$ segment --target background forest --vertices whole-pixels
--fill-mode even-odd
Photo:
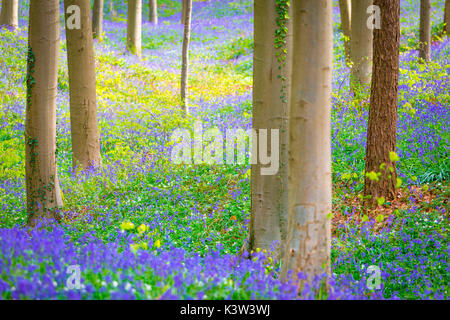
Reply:
[[[55,226],[28,230],[25,179],[25,145],[24,136],[26,96],[28,1],[19,0],[19,30],[0,29],[0,222],[0,299],[390,299],[448,299],[450,275],[449,206],[449,161],[450,41],[443,31],[444,0],[432,0],[432,32],[431,61],[427,64],[420,63],[417,56],[420,0],[401,0],[401,34],[397,148],[400,197],[393,201],[379,201],[377,208],[368,212],[359,200],[364,187],[364,162],[370,89],[362,88],[355,97],[351,94],[338,1],[333,1],[333,26],[332,157],[333,205],[330,291],[323,290],[321,276],[305,284],[299,293],[295,284],[279,278],[280,263],[270,251],[258,251],[247,260],[238,254],[247,237],[250,214],[250,165],[177,165],[170,161],[171,133],[178,128],[192,129],[196,119],[201,119],[204,129],[216,127],[223,132],[232,127],[247,129],[252,127],[253,0],[193,1],[189,85],[189,115],[181,111],[179,95],[183,26],[180,22],[181,0],[158,0],[158,25],[150,23],[148,5],[144,0],[142,26],[142,54],[140,58],[126,51],[127,1],[105,1],[102,40],[94,40],[97,104],[103,167],[75,172],[72,167],[69,103],[69,86],[63,8],[61,4],[61,35],[57,105],[57,167],[64,205],[60,210],[63,220]],[[67,268],[73,265],[81,266],[83,287],[71,290],[66,288]],[[381,290],[370,290],[366,285],[368,265],[378,266],[381,271]]]

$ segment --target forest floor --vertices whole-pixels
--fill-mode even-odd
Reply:
[[[2,29],[0,36],[0,228],[0,298],[83,299],[218,299],[328,299],[448,299],[450,278],[449,203],[449,135],[450,39],[440,36],[444,0],[433,0],[432,26],[434,38],[431,63],[423,65],[417,59],[419,1],[402,0],[399,111],[397,142],[398,170],[401,183],[396,200],[391,202],[379,201],[379,207],[369,210],[361,204],[369,89],[364,87],[355,99],[349,94],[348,83],[349,68],[345,64],[337,0],[334,10],[334,58],[332,112],[333,225],[331,290],[326,293],[321,290],[321,277],[299,289],[292,283],[283,283],[278,277],[280,265],[271,252],[257,252],[251,260],[237,258],[247,234],[250,210],[250,165],[175,165],[170,161],[171,135],[178,128],[193,129],[194,122],[200,118],[204,129],[216,127],[223,132],[228,128],[251,129],[252,99],[253,7],[250,0],[194,1],[189,95],[191,112],[187,117],[180,111],[179,90],[182,31],[179,0],[159,0],[159,26],[148,24],[146,7],[144,13],[142,59],[125,52],[126,26],[126,4],[116,1],[116,16],[105,7],[104,40],[95,42],[98,110],[103,164],[102,170],[74,173],[72,169],[68,82],[65,37],[62,23],[57,105],[57,165],[65,206],[59,211],[64,218],[61,225],[30,231],[23,227],[27,218],[24,171],[25,84],[27,41],[27,4],[20,0],[20,31],[12,32]],[[82,287],[67,288],[68,269],[78,265],[82,275]],[[367,286],[371,273],[367,266],[379,266],[382,287],[372,290]]]

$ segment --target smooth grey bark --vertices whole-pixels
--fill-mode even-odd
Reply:
[[[340,13],[341,19],[341,24],[343,33],[346,39],[344,41],[344,45],[346,57],[347,64],[350,60],[350,42],[349,44],[351,33],[351,0],[339,0]]]
[[[18,0],[2,0],[2,4],[0,18],[0,25],[7,25],[15,29],[18,28]]]
[[[157,25],[158,23],[157,4],[157,0],[149,0],[149,21],[154,24]]]
[[[127,29],[127,49],[132,53],[141,58],[142,34],[142,0],[128,0]]]
[[[95,63],[95,58],[93,41],[90,4],[90,0],[64,0],[65,10],[67,13],[67,8],[72,5],[77,5],[80,9],[81,24],[79,29],[69,29],[66,24],[67,53],[69,80],[70,106],[71,131],[72,143],[72,157],[73,167],[79,169],[85,169],[91,166],[97,168],[101,166],[100,139],[97,117],[96,90]],[[68,17],[66,13],[66,21]]]
[[[34,227],[41,218],[58,218],[56,208],[62,206],[62,197],[58,179],[56,161],[56,105],[60,31],[59,0],[42,0],[40,1],[30,1],[29,14],[27,71],[27,98],[25,128],[26,182],[27,199],[28,225]]]
[[[350,52],[352,65],[351,72],[351,87],[353,92],[360,85],[366,86],[370,84],[371,78],[373,47],[373,30],[367,27],[367,20],[369,16],[367,13],[367,8],[373,4],[373,0],[357,0],[355,1],[351,1],[351,12],[352,16],[351,25]]]
[[[291,270],[294,280],[299,272],[306,274],[310,279],[317,275],[330,272],[331,220],[329,216],[332,210],[331,203],[332,187],[331,178],[331,104],[333,53],[332,0],[300,0],[292,2],[293,32],[293,53],[289,127],[289,182],[288,189],[289,207],[287,237],[281,275],[285,279]]]
[[[97,38],[100,42],[102,38],[103,28],[103,13],[104,1],[102,0],[94,0],[93,12],[92,23],[92,28],[93,38]]]
[[[277,173],[272,175],[264,175],[261,170],[264,166],[259,162],[251,165],[251,213],[249,239],[249,248],[251,252],[258,249],[270,250],[275,240],[281,243],[278,254],[280,258],[284,250],[284,242],[286,241],[288,205],[288,179],[289,105],[292,52],[292,27],[291,20],[287,21],[286,25],[288,32],[285,45],[279,49],[275,49],[275,33],[277,29],[276,20],[278,16],[275,0],[262,0],[254,2],[254,46],[253,69],[253,127],[257,132],[268,130],[267,154],[278,152],[280,166]],[[270,143],[269,132],[274,128],[279,131],[280,144],[275,146]],[[279,63],[278,54],[283,50],[287,50],[285,63]],[[251,151],[257,154],[258,149]]]
[[[191,30],[192,3],[192,0],[185,0],[186,4],[184,23],[184,32],[182,48],[182,61],[180,95],[181,96],[182,110],[189,114],[188,97],[188,86],[189,64],[189,49]]]

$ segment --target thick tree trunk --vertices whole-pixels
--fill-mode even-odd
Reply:
[[[376,197],[384,197],[387,201],[395,197],[396,177],[395,162],[390,160],[390,152],[396,151],[397,114],[399,67],[400,21],[400,0],[375,0],[375,5],[380,6],[382,17],[380,29],[374,31],[374,52],[373,75],[369,113],[367,136],[366,161],[365,173],[375,172],[381,174],[377,179],[366,177],[364,194],[369,197],[368,203],[376,203]]]
[[[69,78],[72,149],[73,153],[72,158],[74,168],[84,169],[91,166],[96,167],[101,166],[100,143],[100,139],[97,119],[96,96],[95,59],[94,52],[90,8],[90,0],[64,0],[65,12],[70,5],[78,5],[80,9],[81,24],[81,28],[71,30],[66,27],[67,50]],[[69,17],[66,12],[66,19]]]
[[[444,31],[448,34],[446,35],[450,35],[450,0],[446,0],[445,2],[444,23]]]
[[[341,19],[341,23],[343,34],[347,39],[344,40],[344,44],[346,57],[346,61],[349,62],[350,58],[350,42],[349,44],[351,29],[351,0],[339,0],[340,11]]]
[[[58,218],[55,209],[63,204],[57,175],[56,158],[56,112],[57,76],[59,53],[59,39],[60,33],[59,24],[59,0],[43,0],[41,1],[30,1],[29,16],[27,71],[27,100],[25,134],[27,207],[28,215],[28,225],[35,226],[39,217]]]
[[[351,1],[351,12],[352,16],[351,23],[350,52],[351,56],[351,60],[353,64],[351,70],[351,86],[353,93],[361,85],[365,86],[370,84],[371,79],[370,75],[371,73],[373,49],[372,42],[373,44],[373,30],[367,27],[367,20],[369,16],[367,13],[367,8],[373,4],[373,0],[357,0],[355,1]]]
[[[419,51],[419,58],[423,59],[425,62],[429,62],[431,54],[431,0],[421,0],[420,13],[420,28]]]
[[[310,277],[330,271],[330,250],[331,232],[329,215],[331,211],[331,134],[330,123],[331,119],[332,61],[333,57],[332,0],[300,0],[292,2],[293,18],[293,55],[290,116],[289,121],[290,138],[289,143],[289,204],[288,233],[281,277],[285,277],[291,269],[294,279],[299,272],[306,273]]]
[[[278,17],[276,0],[262,0],[254,2],[254,38],[255,47],[254,51],[253,96],[253,129],[258,131],[265,128],[269,132],[273,129],[279,129],[280,145],[274,146],[267,144],[268,155],[279,151],[280,167],[276,175],[262,175],[261,170],[263,166],[259,163],[251,166],[251,191],[252,195],[251,206],[250,236],[249,240],[250,250],[263,249],[270,249],[274,241],[279,241],[282,245],[286,239],[288,203],[288,134],[289,96],[291,72],[292,34],[291,20],[286,21],[287,33],[285,43],[281,48],[275,48],[275,32],[278,28],[276,22]],[[277,55],[286,49],[288,54],[283,62],[278,61]],[[282,247],[279,253],[285,252]],[[271,137],[266,140],[271,142]]]
[[[149,0],[149,21],[154,24],[157,25],[158,23],[157,4],[157,0]]]
[[[132,53],[141,58],[141,46],[142,14],[142,0],[128,0],[128,9],[127,32],[127,49]]]
[[[13,28],[18,28],[18,0],[2,0],[2,5],[0,19],[0,25],[7,25]]]
[[[181,95],[182,109],[187,113],[189,112],[188,103],[188,85],[189,63],[189,49],[191,29],[192,4],[192,0],[186,0],[185,20],[184,29],[184,34],[182,48],[182,58],[181,81]]]
[[[93,37],[98,39],[100,42],[102,38],[103,28],[103,13],[104,1],[102,0],[94,0],[92,27]]]

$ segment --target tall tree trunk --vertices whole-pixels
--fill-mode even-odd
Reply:
[[[369,16],[367,13],[367,8],[373,4],[373,0],[357,0],[355,1],[351,1],[351,15],[352,13],[351,27],[350,48],[351,60],[353,64],[351,70],[351,86],[353,93],[360,85],[365,86],[370,84],[371,79],[370,75],[371,69],[373,50],[372,41],[373,43],[373,30],[367,27],[367,20]]]
[[[2,5],[0,19],[0,25],[7,25],[13,28],[18,28],[18,0],[2,0]]]
[[[102,38],[103,28],[103,13],[104,1],[102,0],[94,0],[92,27],[93,37],[98,39],[100,42]]]
[[[350,58],[350,46],[349,42],[351,30],[351,0],[339,0],[340,12],[341,18],[341,22],[343,34],[346,38],[344,41],[345,52],[346,58],[346,62],[349,62]]]
[[[429,62],[431,53],[431,0],[421,0],[420,13],[420,28],[419,51],[419,58],[423,59],[425,62]]]
[[[289,204],[288,233],[281,277],[286,277],[289,270],[293,271],[294,279],[299,272],[307,273],[310,277],[330,271],[330,252],[331,232],[329,215],[331,211],[331,131],[330,126],[331,116],[332,64],[333,55],[332,0],[300,0],[292,2],[293,18],[293,55],[289,133]]]
[[[366,163],[365,173],[373,172],[382,174],[377,178],[365,177],[365,195],[369,197],[369,202],[376,203],[376,197],[384,197],[387,201],[395,197],[396,177],[395,162],[391,161],[390,152],[395,152],[396,146],[398,90],[399,68],[400,22],[400,0],[375,0],[375,5],[380,6],[382,17],[380,29],[374,31],[374,52],[373,75],[367,134]]]
[[[117,16],[117,12],[115,11],[114,6],[113,0],[111,0],[109,1],[110,5],[110,13],[113,17]]]
[[[181,81],[181,95],[182,109],[187,113],[189,112],[188,101],[188,85],[189,63],[189,49],[191,29],[192,2],[192,0],[186,0],[185,20],[184,29],[184,34],[182,48],[182,58]]]
[[[154,24],[157,25],[158,23],[157,4],[157,0],[149,0],[149,21]]]
[[[35,226],[40,217],[58,218],[55,209],[63,204],[57,175],[56,158],[56,112],[57,76],[59,53],[59,0],[43,0],[41,1],[30,1],[29,16],[28,48],[27,67],[27,99],[25,133],[27,207],[28,215],[28,225]]]
[[[448,34],[446,35],[450,35],[450,0],[446,0],[445,2],[444,23],[444,31]]]
[[[189,0],[181,0],[182,2],[181,16],[181,20],[180,21],[182,25],[185,25],[186,9],[187,1]]]
[[[72,160],[74,168],[79,168],[84,169],[92,166],[97,167],[101,166],[100,143],[100,138],[97,119],[96,95],[95,60],[93,43],[90,4],[90,0],[64,0],[66,19],[68,19],[67,8],[72,5],[76,5],[80,7],[81,28],[71,30],[66,26],[67,52],[69,77],[71,131],[73,156]]]
[[[249,240],[250,250],[263,249],[270,249],[274,241],[279,241],[283,245],[286,239],[288,203],[288,134],[289,96],[291,72],[292,37],[291,19],[282,22],[286,27],[288,32],[285,36],[285,42],[280,48],[275,48],[277,26],[277,20],[279,16],[277,9],[288,12],[289,8],[277,7],[277,0],[262,0],[254,2],[254,37],[255,47],[254,51],[253,98],[253,129],[259,131],[266,128],[268,133],[273,129],[279,130],[280,144],[275,146],[267,144],[267,153],[272,155],[275,151],[280,153],[280,167],[276,175],[263,175],[261,171],[262,166],[260,163],[251,165],[251,191],[252,195],[251,206],[250,236]],[[287,49],[287,54],[282,61],[278,59],[280,53]],[[271,141],[271,137],[266,140]],[[282,247],[280,253],[284,251]]]
[[[127,49],[132,53],[141,58],[141,50],[142,16],[142,0],[128,0],[128,9],[127,32]]]

